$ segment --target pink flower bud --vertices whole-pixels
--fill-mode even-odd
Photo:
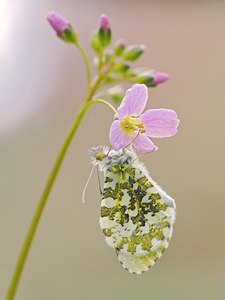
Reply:
[[[100,20],[100,28],[105,32],[109,29],[110,25],[109,27],[109,21],[107,16],[103,14],[102,13]]]
[[[63,18],[62,16],[55,12],[49,12],[47,15],[47,19],[52,27],[56,32],[59,37],[63,34],[65,30],[70,29],[70,25],[68,21]]]
[[[154,71],[152,74],[153,79],[152,82],[153,85],[157,85],[166,81],[169,79],[169,75],[165,73]]]

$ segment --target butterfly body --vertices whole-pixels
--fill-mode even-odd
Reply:
[[[143,164],[139,162],[137,156],[133,151],[125,150],[113,151],[112,149],[109,153],[108,148],[98,147],[92,149],[91,155],[94,159],[94,163],[99,165],[100,170],[104,172],[105,177],[101,205],[100,225],[105,236],[106,243],[116,251],[119,260],[125,269],[134,274],[140,274],[148,270],[162,254],[168,246],[172,234],[175,217],[175,201],[169,196],[152,180]]]

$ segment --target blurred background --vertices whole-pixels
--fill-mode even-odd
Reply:
[[[225,120],[225,1],[190,1],[168,0],[163,1],[43,0],[0,0],[0,299],[3,299],[25,234],[37,204],[50,169],[85,93],[86,84],[84,64],[77,49],[60,41],[46,22],[46,12],[55,10],[71,21],[92,61],[94,55],[89,46],[90,33],[97,27],[100,15],[104,13],[109,16],[114,41],[123,37],[127,44],[144,43],[147,47],[146,53],[137,64],[169,73],[172,78],[166,83],[150,90],[148,107],[176,109],[181,122],[178,134],[170,139],[154,140],[160,149],[156,153],[145,155],[143,159],[153,178],[177,201],[177,219],[172,240],[169,248],[164,255],[150,271],[140,276],[131,275],[122,269],[113,250],[106,245],[98,223],[100,202],[97,178],[93,176],[87,191],[86,204],[81,203],[82,191],[91,168],[87,152],[90,147],[108,143],[108,132],[112,119],[112,112],[103,106],[93,107],[88,113],[71,146],[49,200],[31,250],[16,298],[22,300],[123,299],[217,300],[225,299],[225,194],[224,189],[225,167]]]

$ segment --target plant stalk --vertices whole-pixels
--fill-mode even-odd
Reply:
[[[118,113],[112,105],[105,101],[100,99],[96,99],[86,98],[85,102],[81,107],[74,121],[70,130],[60,151],[50,173],[37,207],[30,225],[20,252],[18,258],[12,278],[7,292],[5,300],[13,300],[17,289],[24,266],[34,237],[41,217],[43,213],[45,207],[50,193],[54,183],[56,179],[61,166],[68,149],[79,126],[85,114],[90,107],[94,104],[100,103],[106,105],[116,113]]]

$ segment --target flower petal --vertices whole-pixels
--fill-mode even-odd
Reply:
[[[133,147],[136,148],[139,153],[145,153],[154,151],[158,150],[158,147],[154,145],[154,143],[144,134],[139,134],[135,139],[133,143]]]
[[[47,14],[47,19],[52,27],[56,32],[58,36],[61,36],[66,29],[69,29],[69,22],[56,12],[52,11]]]
[[[180,121],[177,119],[177,115],[175,111],[174,110],[164,109],[150,109],[143,113],[139,118],[142,122],[146,131],[146,134],[151,137],[161,138],[165,137],[169,137],[175,135]]]
[[[122,132],[119,120],[116,120],[112,123],[109,134],[109,139],[113,149],[116,150],[118,150],[122,148],[127,147],[131,142],[132,141],[130,137]]]
[[[121,104],[118,109],[118,117],[120,120],[126,116],[134,116],[136,117],[140,115],[144,109],[146,105],[148,97],[148,91],[147,87],[143,84],[136,84],[126,91],[126,94]]]
[[[169,75],[166,73],[155,71],[154,71],[152,75],[153,78],[152,83],[153,85],[157,85],[163,83],[169,79]]]
[[[103,14],[102,13],[100,20],[100,29],[101,27],[104,32],[105,32],[109,29],[110,25],[109,24],[109,20],[107,16]]]

